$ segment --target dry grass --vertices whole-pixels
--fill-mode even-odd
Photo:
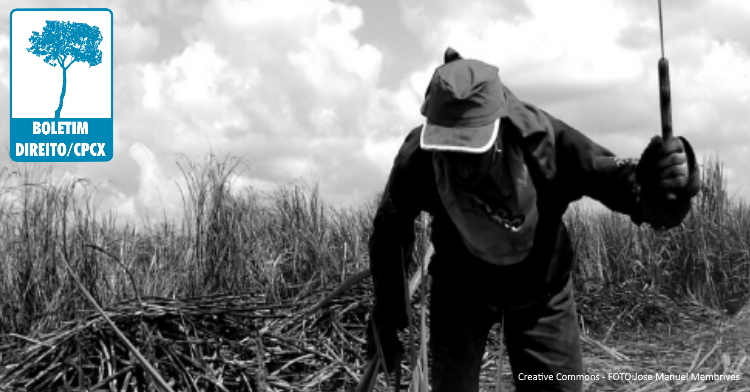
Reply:
[[[333,303],[324,311],[301,316],[317,297],[285,304],[273,303],[263,294],[224,295],[179,300],[163,298],[147,297],[140,303],[133,301],[116,304],[107,309],[107,314],[131,341],[137,342],[138,348],[173,389],[181,391],[228,390],[236,391],[279,390],[337,390],[355,385],[364,361],[361,355],[364,340],[362,327],[368,308],[369,290],[359,287]],[[77,320],[64,323],[54,331],[26,336],[11,334],[3,349],[10,356],[5,361],[10,364],[4,377],[0,379],[0,390],[46,391],[51,390],[98,390],[143,391],[155,389],[151,379],[99,315],[87,315]]]
[[[650,328],[628,326],[627,322],[620,326],[611,319],[612,324],[600,332],[586,331],[581,338],[584,357],[584,371],[590,378],[584,382],[584,391],[672,392],[703,391],[750,391],[750,308],[730,317],[697,304],[663,301],[652,304],[658,312],[639,314],[640,323],[649,324]],[[492,361],[486,362],[484,391],[494,391],[493,385],[495,372]],[[507,370],[503,375],[504,391],[513,391],[511,374]],[[736,380],[705,381],[701,377],[714,375],[733,376]],[[609,294],[598,293],[587,299],[589,303],[606,302]],[[668,310],[676,318],[665,324],[660,314]],[[506,355],[504,368],[509,368]],[[685,380],[678,379],[684,375]]]
[[[363,366],[364,320],[370,304],[370,286],[366,283],[350,290],[319,312],[307,314],[306,310],[323,296],[323,292],[286,304],[271,304],[266,296],[255,294],[193,298],[181,300],[146,297],[142,306],[135,302],[118,303],[108,309],[108,314],[139,348],[175,390],[221,390],[244,391],[271,390],[351,390],[358,382]],[[750,342],[750,308],[729,319],[695,304],[672,305],[681,318],[666,330],[642,331],[635,334],[615,333],[605,336],[587,334],[582,336],[586,374],[601,379],[584,383],[587,391],[749,391],[750,364],[747,359]],[[92,390],[142,391],[155,389],[148,377],[98,316],[88,315],[77,321],[64,323],[57,331],[30,337],[14,336],[14,343],[3,348],[13,356],[10,371],[0,385],[9,390],[49,390],[61,388],[79,389],[79,385]],[[483,365],[483,390],[494,390],[495,350],[490,348]],[[693,375],[739,375],[740,381],[705,381],[689,378]],[[507,391],[513,391],[506,357],[502,382]],[[673,376],[687,374],[686,381],[670,381],[655,379],[662,374]],[[624,379],[637,375],[655,378],[651,380]],[[382,376],[376,390],[386,391]],[[404,367],[404,382],[409,380],[408,368]],[[496,347],[497,338],[494,334],[492,347]],[[621,379],[608,379],[618,373]],[[414,316],[419,314],[415,305]]]

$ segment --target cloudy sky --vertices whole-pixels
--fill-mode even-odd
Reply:
[[[238,156],[248,163],[235,183],[267,191],[276,184],[300,178],[318,182],[324,197],[332,203],[357,203],[383,188],[395,153],[407,132],[422,121],[418,110],[429,78],[449,45],[465,56],[497,64],[503,81],[521,98],[542,107],[621,156],[638,156],[652,135],[660,131],[657,66],[660,55],[657,0],[506,0],[362,0],[62,1],[4,1],[0,4],[0,135],[0,167],[11,165],[8,152],[9,104],[9,12],[16,7],[108,7],[114,12],[115,50],[114,108],[115,112],[114,158],[108,163],[57,164],[56,169],[87,178],[99,186],[103,208],[113,208],[125,215],[182,209],[177,184],[181,177],[177,162],[181,153],[199,160],[209,152]],[[731,189],[737,195],[750,195],[750,30],[750,2],[746,0],[663,0],[666,54],[671,66],[674,133],[688,137],[700,157],[719,154]]]

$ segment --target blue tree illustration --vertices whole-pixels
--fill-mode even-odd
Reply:
[[[26,51],[43,58],[45,62],[54,67],[59,65],[62,69],[62,88],[59,100],[59,105],[55,113],[55,118],[60,118],[60,114],[63,107],[63,103],[66,92],[67,77],[66,73],[69,67],[76,62],[88,63],[90,67],[98,65],[102,62],[102,53],[99,47],[102,40],[102,36],[98,27],[87,24],[67,21],[47,21],[41,34],[35,30],[29,39],[31,46]]]

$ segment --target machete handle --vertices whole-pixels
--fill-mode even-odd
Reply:
[[[666,58],[662,57],[658,63],[659,84],[660,90],[660,105],[661,113],[662,137],[665,141],[671,138],[673,134],[672,127],[671,96],[669,70],[669,64]]]

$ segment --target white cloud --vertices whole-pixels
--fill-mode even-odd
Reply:
[[[10,37],[6,34],[0,34],[0,51],[5,51],[9,50],[10,42]]]
[[[315,15],[320,7],[328,7],[328,1],[263,0],[253,1],[229,0],[219,0],[212,3],[213,8],[219,11],[222,19],[229,29],[248,29],[262,31],[297,31],[301,28],[306,29],[314,29]]]
[[[162,104],[161,89],[162,91],[162,78],[156,68],[153,64],[146,64],[140,68],[143,73],[142,81],[144,89],[143,104],[145,108],[154,110],[160,108]]]
[[[115,48],[118,64],[122,64],[130,62],[134,62],[147,57],[151,55],[158,46],[160,37],[158,29],[153,26],[146,26],[137,21],[129,23],[118,16],[120,15],[115,13],[115,30],[114,34],[115,42]]]
[[[246,191],[250,190],[264,194],[267,194],[275,190],[276,186],[273,182],[266,181],[261,179],[254,178],[244,175],[233,174],[229,176],[228,181],[231,185],[231,191],[234,196],[241,196]]]
[[[464,57],[480,59],[498,65],[501,69],[501,76],[517,86],[548,84],[552,83],[565,85],[592,86],[618,82],[631,81],[640,77],[643,71],[640,54],[618,44],[621,31],[631,23],[626,10],[609,1],[591,0],[573,0],[564,2],[544,0],[526,1],[531,17],[507,19],[498,18],[477,22],[477,15],[488,14],[497,6],[488,2],[471,2],[472,6],[457,15],[441,15],[437,19],[433,14],[414,8],[408,10],[408,20],[420,28],[429,50],[441,54],[449,45],[458,50]]]
[[[258,69],[239,69],[233,66],[223,57],[216,52],[214,43],[200,40],[191,44],[182,52],[168,61],[159,64],[149,63],[141,65],[143,92],[142,107],[167,122],[166,127],[160,127],[159,138],[163,143],[161,148],[168,147],[168,151],[159,150],[155,153],[162,157],[165,152],[176,153],[184,152],[197,153],[205,150],[209,139],[215,147],[229,147],[231,142],[220,131],[230,127],[243,127],[246,123],[245,116],[233,101],[239,97],[250,92],[261,78]]]
[[[697,71],[683,76],[692,83],[683,85],[689,87],[680,92],[685,95],[692,105],[688,106],[693,109],[684,113],[686,123],[698,125],[703,129],[712,128],[712,131],[722,134],[735,134],[737,130],[748,126],[750,119],[750,112],[744,109],[750,108],[750,56],[741,50],[736,43],[711,41],[708,46],[706,55]]]
[[[293,52],[288,55],[291,65],[306,76],[309,83],[323,96],[345,97],[353,93],[352,88],[358,83],[362,83],[373,88],[377,82],[382,62],[382,57],[379,51],[370,45],[361,45],[351,33],[362,25],[361,11],[357,8],[341,5],[335,5],[325,12],[317,15],[317,29],[312,37],[302,37],[302,50]]]
[[[368,138],[365,140],[363,153],[365,157],[376,164],[379,170],[383,173],[388,173],[392,167],[394,159],[405,137],[399,137],[395,136],[378,140]]]
[[[0,62],[0,85],[4,86],[7,89],[9,89],[9,74],[7,69],[8,65],[7,56],[3,55],[3,59]],[[4,53],[3,54],[9,50],[10,37],[5,34],[0,34],[0,53]]]
[[[165,174],[157,157],[148,147],[140,143],[135,143],[129,148],[128,155],[138,164],[139,170],[139,186],[135,204],[138,211],[143,214],[146,214],[164,209],[170,213],[174,213],[173,209],[181,205],[180,200],[175,188],[175,183]]]
[[[171,60],[165,70],[165,76],[172,82],[169,97],[171,101],[178,105],[184,105],[188,111],[201,110],[206,105],[215,106],[222,106],[226,103],[218,93],[218,80],[227,65],[227,61],[217,54],[213,44],[199,41],[192,44],[179,56]]]
[[[712,40],[705,44],[705,55],[697,68],[686,70],[682,75],[686,80],[679,92],[683,98],[675,103],[677,109],[675,117],[680,120],[680,128],[692,142],[699,154],[717,156],[725,164],[725,173],[730,195],[737,195],[746,199],[750,198],[750,174],[746,169],[750,163],[750,110],[750,53],[744,51],[737,42]]]

